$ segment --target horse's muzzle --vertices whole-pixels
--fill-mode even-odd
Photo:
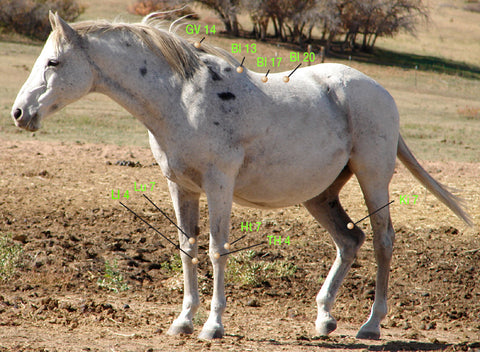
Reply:
[[[17,108],[12,110],[12,116],[15,122],[16,126],[33,132],[39,129],[38,116],[38,114],[36,113],[29,117],[28,114],[25,114],[24,110],[20,108]]]

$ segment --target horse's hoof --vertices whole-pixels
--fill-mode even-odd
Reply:
[[[365,329],[361,328],[357,334],[356,338],[359,339],[378,340],[380,339],[380,331],[369,331]]]
[[[192,321],[186,320],[175,320],[172,324],[167,332],[167,334],[171,335],[188,334],[192,334],[194,330],[194,329]]]
[[[208,325],[204,325],[203,329],[199,335],[199,339],[209,340],[213,339],[222,338],[224,334],[224,330],[223,326],[217,324],[213,326]]]
[[[337,324],[336,320],[332,317],[329,318],[321,321],[317,321],[316,326],[316,333],[321,336],[327,336],[337,328]]]

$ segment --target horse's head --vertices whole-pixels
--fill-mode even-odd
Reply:
[[[91,90],[93,82],[93,73],[86,50],[87,45],[85,40],[70,26],[56,14],[50,13],[50,21],[52,28],[52,32],[34,66],[30,75],[17,96],[11,114],[17,126],[32,131],[39,130],[41,119],[84,96]]]

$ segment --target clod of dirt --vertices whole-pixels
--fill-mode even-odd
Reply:
[[[23,243],[27,243],[27,238],[29,237],[25,234],[17,234],[12,237],[14,241],[15,240]]]
[[[38,175],[45,178],[50,177],[51,177],[51,176],[47,170],[44,170],[40,172],[39,171]]]
[[[124,160],[120,160],[116,162],[115,165],[123,166],[134,167],[142,167],[141,163],[137,161],[138,162]]]
[[[260,303],[257,299],[253,298],[253,299],[248,300],[246,304],[246,306],[255,307],[260,307]]]

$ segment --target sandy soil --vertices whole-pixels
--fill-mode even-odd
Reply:
[[[134,190],[135,185],[155,182],[155,187],[144,192],[172,217],[173,212],[165,182],[148,149],[99,145],[2,141],[0,147],[1,183],[0,212],[0,234],[12,236],[23,249],[21,264],[14,276],[0,283],[0,351],[215,351],[410,350],[480,350],[480,239],[478,229],[469,229],[428,193],[400,165],[392,182],[392,215],[397,236],[389,295],[391,312],[383,325],[383,335],[380,341],[355,340],[355,332],[367,317],[373,300],[375,266],[373,257],[370,224],[363,222],[367,240],[341,290],[334,311],[340,326],[329,338],[316,338],[313,331],[316,312],[314,298],[334,257],[334,248],[326,232],[299,206],[281,210],[267,211],[235,207],[232,216],[232,238],[241,237],[240,223],[262,221],[261,231],[250,233],[241,245],[247,246],[264,240],[271,233],[291,237],[291,245],[259,247],[253,260],[287,261],[296,264],[297,270],[293,276],[267,279],[256,287],[234,283],[227,284],[228,307],[224,317],[227,335],[220,341],[205,342],[195,338],[208,314],[207,305],[211,297],[212,269],[206,256],[208,227],[207,206],[204,199],[201,204],[200,279],[202,306],[196,318],[196,330],[193,336],[170,337],[164,333],[180,309],[182,296],[181,273],[164,264],[172,263],[172,246],[127,212],[111,196],[111,192],[129,192],[129,199],[122,200],[171,238],[176,238],[176,230]],[[427,170],[441,182],[461,189],[476,223],[480,221],[480,164],[424,162]],[[99,287],[98,280],[104,276],[105,261],[116,262],[130,289],[118,293]],[[342,200],[353,219],[359,219],[367,213],[356,181],[350,181],[342,193]],[[416,204],[400,204],[399,197],[406,194],[419,195]],[[116,165],[117,161],[131,161],[136,167]]]

